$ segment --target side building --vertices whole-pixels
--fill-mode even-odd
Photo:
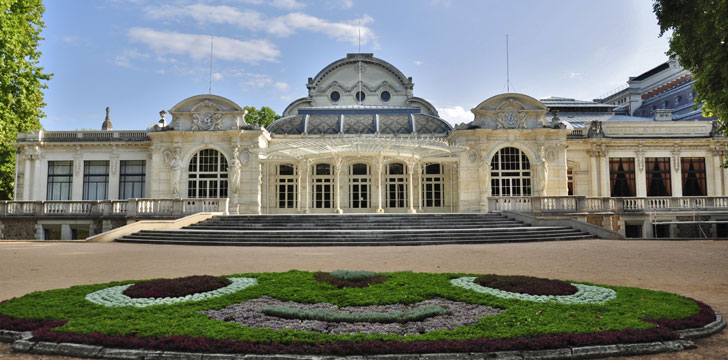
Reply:
[[[638,91],[654,94],[626,106],[621,95],[593,102],[554,97],[539,100],[523,94],[509,93],[492,96],[473,108],[474,121],[453,128],[426,99],[414,96],[414,81],[392,65],[369,54],[351,54],[326,66],[306,83],[308,95],[292,102],[267,129],[245,123],[245,110],[229,99],[213,95],[195,95],[160,113],[160,120],[144,131],[113,131],[108,114],[101,131],[42,131],[17,137],[16,200],[0,204],[0,229],[3,238],[78,239],[143,219],[172,219],[204,210],[240,214],[453,213],[523,211],[542,217],[569,216],[624,233],[630,237],[727,237],[728,233],[728,172],[720,167],[728,149],[713,120],[693,115],[683,116],[684,107],[655,108],[653,113],[639,113],[655,101],[681,91],[680,72],[668,66],[667,87],[655,81]],[[654,74],[640,77],[652,81]]]

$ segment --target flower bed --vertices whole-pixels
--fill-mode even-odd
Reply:
[[[526,276],[510,276],[489,274],[477,277],[474,281],[477,284],[482,286],[501,290],[514,293],[521,293],[531,295],[563,295],[561,296],[574,295],[578,290],[576,286],[563,281]]]
[[[339,288],[318,281],[311,272],[292,271],[284,273],[239,274],[227,276],[231,284],[215,290],[178,297],[133,299],[123,292],[138,281],[117,282],[38,292],[0,303],[0,328],[32,331],[35,340],[84,343],[122,348],[268,354],[275,353],[351,355],[360,354],[458,352],[549,349],[553,348],[671,340],[679,337],[675,329],[701,327],[716,318],[709,306],[675,294],[641,289],[569,282],[579,290],[571,295],[531,295],[484,287],[475,283],[476,274],[432,274],[404,272],[381,274],[386,280],[373,286]],[[315,310],[335,317],[306,319],[308,312]],[[264,311],[265,307],[286,307],[286,314]],[[436,306],[451,313],[438,313]],[[396,317],[402,322],[388,322]]]
[[[228,279],[205,275],[200,276],[192,276],[173,279],[162,279],[146,281],[134,284],[125,290],[123,294],[131,298],[156,298],[179,297],[212,291],[230,285],[231,281]]]
[[[321,272],[317,272],[312,275],[317,281],[331,284],[339,288],[349,287],[352,288],[360,288],[383,282],[387,280],[387,277],[383,275],[376,275],[370,272],[371,276],[366,276],[370,274],[353,274],[341,273],[337,274],[336,272],[329,273]]]

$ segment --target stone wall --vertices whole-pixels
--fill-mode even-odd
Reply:
[[[3,227],[2,232],[2,239],[9,240],[33,240],[36,238],[35,233],[35,227],[36,221],[32,219],[3,219],[2,222]]]

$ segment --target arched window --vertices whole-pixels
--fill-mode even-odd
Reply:
[[[443,166],[440,164],[426,164],[422,169],[423,174],[422,181],[422,205],[425,207],[442,207],[444,202],[443,197],[444,180],[443,171]]]
[[[312,208],[332,208],[334,189],[333,167],[329,164],[316,164],[312,166],[312,177],[311,177],[313,185],[312,192]]]
[[[277,186],[278,208],[297,208],[297,176],[295,166],[291,164],[282,164],[277,166],[276,182]]]
[[[401,163],[390,163],[387,167],[385,182],[386,196],[386,202],[389,208],[403,208],[408,206],[407,201],[407,185],[408,181],[406,165]]]
[[[350,166],[349,181],[350,207],[358,209],[363,208],[370,208],[370,169],[367,164],[357,163]]]
[[[494,196],[531,196],[531,175],[530,162],[527,156],[519,149],[512,147],[506,147],[498,151],[493,157],[491,161],[491,194]]]
[[[204,149],[194,155],[190,161],[188,168],[188,198],[224,198],[228,196],[228,164],[226,159],[219,151],[212,149]]]

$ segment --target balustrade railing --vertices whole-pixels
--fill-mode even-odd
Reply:
[[[19,216],[30,217],[48,217],[89,216],[111,216],[141,218],[168,217],[179,217],[200,212],[220,212],[227,213],[229,200],[225,198],[215,198],[213,199],[138,199],[116,200],[86,201],[4,201],[0,202],[0,216],[9,217]]]
[[[728,211],[728,197],[724,196],[694,197],[635,197],[611,198],[572,196],[546,196],[540,197],[535,196],[531,197],[489,197],[489,211],[520,211],[538,213],[588,213],[611,212],[625,213],[687,211],[696,211],[700,210],[709,211],[724,210]]]

